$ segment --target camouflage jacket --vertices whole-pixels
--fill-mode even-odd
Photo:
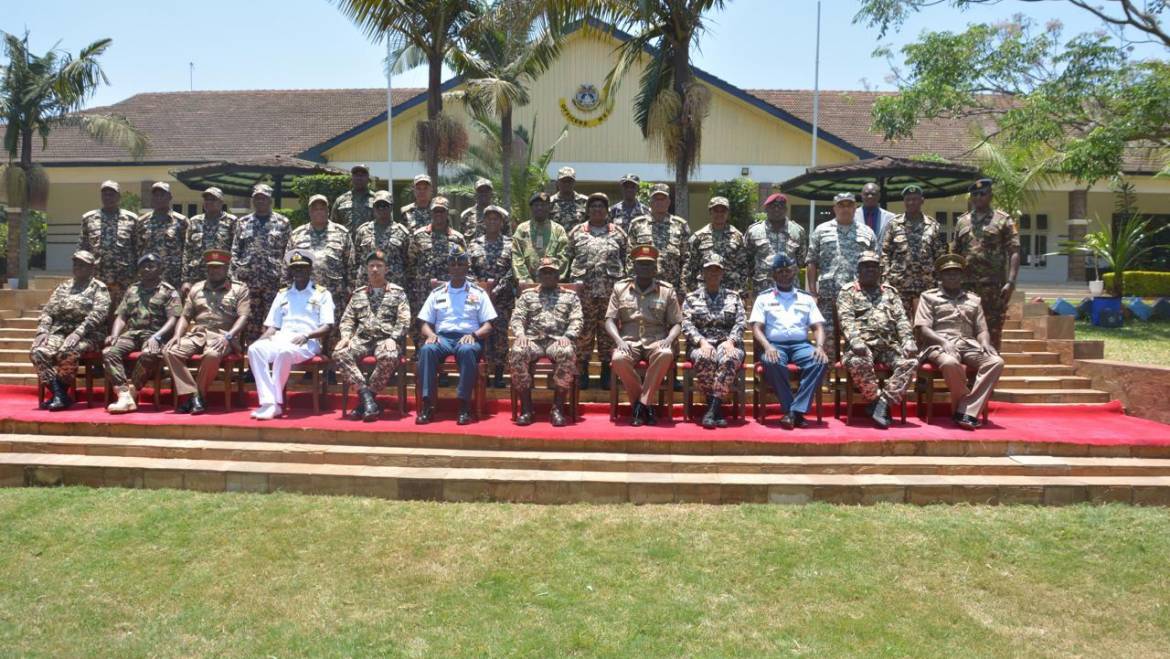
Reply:
[[[161,257],[162,279],[173,286],[177,287],[182,285],[183,260],[185,253],[185,242],[189,226],[188,217],[170,210],[165,214],[159,214],[152,211],[140,215],[136,221],[136,230],[139,255],[153,253]]]
[[[383,251],[386,256],[387,274],[397,273],[398,277],[405,278],[406,274],[407,253],[410,245],[410,234],[402,224],[391,221],[382,226],[376,220],[365,223],[358,228],[354,237],[353,262],[353,274],[351,280],[354,286],[364,286],[367,280],[365,258],[376,249]]]
[[[205,214],[196,215],[189,219],[186,238],[184,242],[184,251],[181,283],[192,283],[206,278],[203,256],[204,252],[211,249],[231,250],[235,228],[238,218],[232,214],[223,213],[217,218],[207,218]]]
[[[535,281],[539,259],[545,256],[558,259],[562,264],[568,241],[566,231],[562,226],[550,220],[542,225],[534,220],[525,222],[519,225],[513,235],[512,246],[513,269],[517,284]]]
[[[313,280],[331,293],[336,305],[344,304],[348,297],[354,260],[352,242],[348,230],[342,225],[329,221],[324,229],[314,229],[311,223],[302,225],[293,230],[288,240],[285,252],[295,249],[309,250],[313,255]],[[291,281],[291,276],[285,267],[285,281]]]
[[[892,348],[898,348],[913,340],[912,328],[897,290],[885,284],[872,291],[865,290],[859,283],[854,282],[841,290],[837,299],[837,310],[841,333],[845,340],[846,347],[852,347],[857,342],[870,346],[877,344]]]
[[[332,207],[331,216],[332,221],[346,228],[351,235],[363,224],[373,219],[373,192],[368,190],[360,195],[355,195],[354,190],[348,190],[337,197]]]
[[[134,281],[137,268],[137,260],[141,254],[136,228],[137,218],[132,212],[119,208],[116,213],[107,215],[101,208],[86,212],[82,217],[77,249],[90,251],[97,259],[93,277],[101,281],[119,285],[124,288]]]
[[[75,290],[73,278],[61,283],[55,288],[48,301],[42,308],[38,322],[37,335],[48,334],[62,336],[76,334],[82,339],[87,339],[97,347],[107,334],[107,322],[111,301],[106,285],[96,278],[91,278],[87,285],[82,288]]]
[[[742,349],[743,345],[743,336],[746,325],[746,314],[742,299],[735,291],[721,286],[715,294],[711,296],[702,285],[688,294],[683,305],[681,329],[688,341],[689,348],[693,350],[700,346],[700,341],[704,339],[715,346],[729,339]]]
[[[710,255],[716,254],[723,259],[723,286],[733,291],[740,292],[745,291],[745,277],[747,270],[747,256],[742,231],[729,224],[724,230],[717,230],[709,223],[694,233],[689,240],[688,269],[685,275],[685,282],[688,286],[688,290],[702,285],[702,267]]]
[[[355,291],[341,318],[339,329],[341,340],[368,341],[380,341],[392,338],[396,340],[403,338],[411,325],[411,316],[410,307],[405,290],[396,284],[388,282],[384,289],[372,289],[367,286],[362,286]]]
[[[545,291],[538,286],[525,290],[517,300],[511,316],[509,328],[514,338],[524,337],[532,340],[557,339],[564,337],[574,341],[580,336],[583,325],[583,313],[581,303],[576,293],[558,287],[551,291]]]
[[[774,254],[783,253],[802,267],[807,263],[807,248],[804,229],[798,224],[790,219],[786,220],[780,231],[774,231],[771,224],[765,219],[750,225],[744,235],[745,258],[751,269],[750,277],[757,295],[772,287],[771,264]]]
[[[685,219],[670,214],[656,221],[650,214],[632,220],[628,234],[630,248],[647,244],[653,245],[659,250],[658,267],[658,278],[680,291],[686,290],[683,279],[688,266],[690,229]],[[627,255],[627,269],[632,272],[632,262]]]
[[[973,212],[962,214],[957,220],[952,251],[965,257],[967,263],[965,281],[972,283],[997,283],[1006,282],[1011,255],[1018,254],[1020,247],[1018,230],[1014,221],[1008,214],[999,209],[976,217]]]
[[[258,289],[277,290],[283,280],[285,252],[291,232],[290,221],[285,217],[275,212],[262,222],[254,213],[238,219],[232,247],[229,274],[231,278],[244,283],[254,292]]]
[[[613,222],[599,227],[594,227],[588,222],[583,222],[570,229],[562,270],[564,280],[580,284],[580,296],[592,299],[608,299],[615,283],[626,276],[626,265],[629,248],[627,234]]]
[[[903,294],[916,294],[935,286],[934,260],[947,253],[948,248],[945,231],[939,223],[929,216],[924,215],[916,219],[909,219],[903,214],[899,214],[887,225],[882,234],[881,264],[883,279]]]
[[[169,318],[178,316],[181,312],[182,306],[177,290],[165,281],[161,281],[156,288],[148,290],[142,288],[141,282],[135,283],[127,290],[118,307],[115,316],[121,318],[125,324],[122,335],[138,339],[149,337],[163,327]]]

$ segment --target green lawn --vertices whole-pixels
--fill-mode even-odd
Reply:
[[[1165,510],[1115,506],[1066,508],[990,507],[569,506],[421,503],[289,495],[208,495],[188,492],[68,489],[0,490],[0,654],[62,656],[265,656],[562,655],[655,656],[700,655],[923,656],[1155,656],[1170,648],[1170,517]]]
[[[1170,322],[1131,322],[1120,328],[1105,328],[1095,327],[1086,321],[1077,321],[1075,331],[1077,340],[1105,340],[1105,358],[1112,360],[1159,365],[1170,366]]]

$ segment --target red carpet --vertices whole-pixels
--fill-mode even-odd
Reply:
[[[238,408],[224,413],[219,395],[212,396],[210,412],[199,416],[173,414],[165,394],[163,410],[157,412],[145,393],[138,413],[117,416],[106,413],[100,399],[89,409],[82,401],[67,411],[51,412],[37,408],[35,387],[0,386],[0,422],[48,422],[57,423],[261,427],[356,433],[414,433],[466,435],[504,439],[500,448],[506,448],[508,438],[576,441],[765,442],[770,443],[835,444],[855,442],[964,440],[994,442],[1033,442],[1128,446],[1170,446],[1170,425],[1124,415],[1120,403],[1054,407],[993,402],[988,426],[970,433],[955,426],[940,405],[929,426],[915,416],[911,405],[905,426],[898,423],[884,431],[873,428],[864,416],[857,415],[852,426],[831,417],[831,405],[826,405],[826,418],[818,425],[811,416],[812,427],[794,431],[779,429],[777,407],[773,406],[767,423],[762,425],[749,418],[723,429],[707,430],[694,423],[683,422],[677,407],[674,422],[661,421],[657,427],[634,428],[624,419],[615,424],[609,421],[607,404],[583,404],[585,419],[556,430],[547,423],[546,409],[539,409],[538,422],[528,427],[516,427],[511,421],[507,400],[491,402],[488,418],[463,428],[456,424],[451,406],[444,406],[430,425],[416,426],[412,410],[405,419],[398,418],[388,397],[379,398],[386,409],[382,420],[372,423],[351,422],[340,417],[339,396],[319,415],[312,414],[308,394],[292,394],[294,406],[284,418],[262,422],[249,419],[250,408]],[[359,439],[344,442],[361,444]]]

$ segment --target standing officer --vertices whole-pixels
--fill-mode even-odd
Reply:
[[[502,207],[491,205],[485,211],[483,217],[483,234],[471,241],[468,251],[471,261],[471,274],[488,294],[498,315],[497,321],[492,323],[492,331],[487,340],[486,351],[486,360],[494,378],[492,386],[503,389],[503,373],[508,351],[508,324],[516,297],[516,288],[514,283],[511,244],[511,239],[501,231],[508,222],[508,214]]]
[[[448,256],[449,280],[431,291],[417,316],[421,323],[421,334],[425,341],[419,350],[416,385],[423,390],[423,403],[416,419],[417,425],[431,422],[437,391],[437,369],[447,356],[454,354],[459,370],[457,396],[459,403],[458,425],[468,425],[472,420],[470,401],[477,378],[479,357],[482,351],[482,342],[491,331],[491,322],[496,319],[496,313],[489,298],[483,289],[467,280],[471,260],[461,246],[453,245]]]
[[[766,218],[751,225],[744,235],[746,256],[751,272],[752,289],[754,294],[758,295],[772,288],[774,284],[771,266],[774,256],[779,253],[784,254],[799,267],[805,265],[807,248],[804,229],[800,225],[789,218],[788,199],[784,194],[774,193],[767,198],[764,204]]]
[[[376,394],[386,386],[397,370],[401,353],[401,343],[411,325],[410,305],[404,289],[386,279],[388,259],[386,253],[375,249],[366,256],[365,265],[367,285],[357,288],[347,306],[340,321],[340,339],[333,352],[339,371],[351,384],[358,388],[359,402],[349,414],[352,420],[375,421],[383,411],[376,401]],[[367,379],[358,366],[358,360],[371,355],[375,358],[375,368]]]
[[[209,187],[202,193],[203,213],[190,218],[184,243],[183,266],[179,289],[180,299],[184,299],[193,284],[206,278],[203,257],[207,250],[215,249],[230,251],[238,217],[224,212],[224,193],[217,187]]]
[[[454,246],[459,247],[461,254],[467,248],[463,235],[449,226],[448,200],[444,197],[435,197],[427,213],[430,223],[415,230],[412,235],[407,258],[407,272],[412,279],[410,294],[412,312],[418,313],[432,288],[431,279],[443,280],[449,272],[449,256]],[[411,335],[417,347],[420,340],[419,330],[414,330]]]
[[[535,281],[537,269],[540,259],[547,256],[558,260],[563,263],[568,240],[565,228],[549,219],[550,208],[548,194],[543,192],[535,192],[529,200],[532,219],[522,223],[516,229],[512,237],[513,269],[517,285]]]
[[[119,183],[108,179],[100,185],[101,208],[87,212],[82,216],[77,250],[89,252],[95,260],[92,276],[106,285],[112,304],[117,305],[129,284],[133,282],[140,249],[135,228],[137,220],[136,214],[119,206],[121,199]]]
[[[30,360],[36,369],[41,383],[46,385],[52,393],[52,399],[45,407],[53,412],[66,409],[73,404],[67,392],[72,387],[81,354],[98,349],[105,335],[106,322],[110,307],[110,298],[106,285],[93,277],[96,257],[86,250],[78,250],[72,256],[73,277],[57,286],[42,309],[30,354]]]
[[[620,280],[613,288],[606,314],[605,328],[615,345],[611,365],[613,373],[622,380],[632,406],[631,425],[656,425],[653,401],[674,361],[673,345],[681,330],[682,315],[677,296],[672,286],[656,277],[660,256],[654,245],[640,245],[631,249],[634,277]],[[644,378],[638,378],[635,365],[644,359],[648,365]]]
[[[358,257],[377,251],[383,252],[384,257],[385,272],[396,273],[405,284],[407,256],[410,243],[410,233],[402,224],[392,221],[392,200],[390,191],[379,191],[374,194],[373,210],[374,219],[366,222],[357,228],[353,253],[354,257],[354,269],[350,280],[356,288],[366,284],[367,270],[365,264],[359,262]]]
[[[205,397],[216,377],[222,358],[229,354],[242,352],[241,335],[248,323],[251,312],[251,300],[247,285],[228,279],[229,253],[222,250],[209,250],[204,257],[207,279],[194,284],[186,300],[172,339],[164,346],[164,357],[173,379],[176,395],[189,397],[176,408],[175,412],[181,414],[202,414],[206,407]],[[187,367],[187,359],[201,352],[202,356],[196,378],[192,377]]]
[[[374,196],[369,189],[370,176],[368,168],[365,164],[357,164],[351,167],[351,189],[338,196],[332,207],[332,222],[344,226],[352,238],[359,227],[372,219],[372,207]]]
[[[269,308],[284,280],[284,257],[291,230],[288,218],[272,211],[272,187],[264,183],[253,186],[252,199],[253,212],[239,219],[231,248],[229,277],[233,280],[244,284],[248,290],[250,303],[258,312],[247,315],[247,326],[243,335],[236,335],[242,343],[257,338],[263,330],[263,310]]]
[[[413,202],[400,208],[402,222],[410,232],[431,225],[431,208],[433,193],[433,183],[428,175],[424,174],[414,176],[412,188],[414,198]]]
[[[651,213],[631,221],[628,237],[631,247],[642,245],[653,245],[659,256],[657,267],[658,278],[671,285],[679,299],[680,306],[686,290],[682,279],[687,269],[688,241],[691,235],[689,226],[685,218],[669,214],[670,200],[669,186],[660,183],[654,185],[650,194]]]
[[[746,324],[745,310],[740,296],[722,285],[724,273],[723,260],[718,254],[710,254],[702,266],[703,285],[688,294],[683,306],[682,332],[687,337],[690,357],[700,389],[707,398],[708,408],[701,422],[704,428],[726,427],[727,423],[721,411],[721,402],[728,400],[744,359],[743,335]]]
[[[556,184],[557,192],[552,199],[552,219],[567,231],[585,220],[585,216],[587,197],[574,191],[576,181],[574,168],[566,166],[558,169],[558,176]]]
[[[171,203],[173,199],[169,183],[158,181],[151,186],[151,212],[141,214],[136,221],[137,244],[140,254],[151,253],[156,255],[161,259],[162,279],[176,289],[182,285],[182,271],[185,239],[188,231],[188,220],[186,216],[172,210]]]
[[[569,232],[564,267],[567,281],[578,284],[578,292],[583,313],[583,326],[579,336],[576,353],[579,361],[579,387],[587,390],[589,386],[589,360],[596,339],[598,356],[601,366],[601,389],[608,389],[610,385],[610,361],[614,344],[602,327],[609,300],[615,284],[626,275],[626,256],[628,252],[628,240],[624,231],[607,217],[606,208],[609,198],[603,193],[592,193],[587,200],[587,222],[576,225]]]
[[[475,204],[471,207],[464,210],[455,223],[455,228],[462,233],[469,243],[475,239],[481,231],[484,214],[489,206],[493,205],[494,188],[490,179],[480,177],[475,183]],[[504,234],[511,234],[511,223],[505,222],[503,229]]]
[[[969,187],[972,210],[960,216],[957,221],[952,252],[966,258],[966,281],[963,287],[979,296],[993,344],[997,350],[1001,347],[1002,332],[1008,306],[1018,278],[1020,245],[1017,226],[1009,214],[992,207],[992,179],[980,179]]]
[[[717,196],[711,198],[708,205],[711,221],[692,235],[689,240],[688,269],[685,275],[686,290],[690,291],[704,283],[702,269],[709,260],[711,255],[718,255],[723,266],[723,286],[738,293],[744,291],[744,277],[747,271],[746,254],[743,234],[739,229],[730,224],[730,206],[727,197]]]
[[[349,230],[344,226],[329,220],[329,204],[326,195],[317,194],[310,197],[308,202],[309,222],[292,231],[286,247],[286,255],[299,250],[307,252],[313,257],[310,266],[315,285],[325,288],[330,294],[334,305],[343,305],[347,302],[351,288],[351,280],[353,265],[353,248]],[[291,281],[293,273],[288,269],[285,281]]]
[[[940,257],[935,265],[942,286],[923,292],[913,324],[921,333],[925,346],[921,358],[934,364],[940,369],[948,387],[955,423],[965,429],[973,430],[980,425],[979,416],[990,397],[1004,367],[1004,360],[993,346],[979,297],[963,289],[961,285],[965,263],[962,256],[953,254]],[[974,383],[968,390],[965,365],[978,369]]]
[[[869,406],[867,411],[876,426],[885,430],[891,423],[889,408],[900,403],[912,381],[918,364],[917,349],[910,323],[896,289],[881,282],[880,258],[876,253],[867,251],[859,256],[857,281],[840,292],[837,305],[841,331],[847,350],[841,359]],[[891,367],[892,373],[881,390],[874,368],[876,362]],[[887,228],[887,234],[893,228],[893,224]]]
[[[609,208],[609,219],[626,233],[633,219],[650,213],[650,208],[638,199],[640,188],[640,177],[631,173],[623,176],[619,181],[623,198]]]
[[[881,189],[877,183],[871,182],[864,185],[860,194],[862,201],[862,205],[855,210],[854,221],[859,224],[863,224],[869,228],[878,239],[879,246],[886,229],[895,216],[892,212],[880,207],[881,195]]]
[[[824,319],[814,298],[794,286],[799,266],[786,254],[775,254],[772,264],[774,287],[756,296],[749,320],[752,326],[754,339],[765,350],[762,358],[765,378],[776,394],[785,412],[780,422],[782,427],[789,429],[806,427],[805,415],[828,367],[829,358],[824,348]],[[787,366],[791,362],[800,369],[801,379],[796,397],[791,391]],[[814,333],[815,346],[809,343],[808,334],[810,326]]]
[[[179,294],[171,285],[161,279],[161,260],[157,254],[149,253],[142,256],[138,261],[139,280],[128,289],[117,309],[111,333],[104,342],[103,361],[107,381],[118,391],[117,400],[107,406],[107,411],[114,414],[131,412],[137,410],[137,393],[152,376],[161,362],[163,343],[175,327],[182,306]],[[127,356],[134,351],[140,352],[131,377],[127,378],[124,362]]]
[[[577,293],[558,287],[560,265],[552,258],[544,257],[538,267],[539,287],[528,289],[519,296],[511,321],[511,330],[514,340],[509,359],[511,377],[522,403],[522,410],[515,423],[522,426],[530,425],[533,420],[532,388],[533,384],[532,366],[542,357],[548,357],[554,364],[553,380],[555,391],[550,417],[553,426],[562,427],[566,422],[562,408],[572,383],[576,356],[574,344],[582,329],[582,309]]]
[[[901,297],[906,315],[912,318],[918,297],[924,291],[935,286],[934,261],[948,252],[946,235],[941,225],[931,217],[922,213],[923,197],[922,189],[916,185],[908,185],[902,191],[905,213],[895,216],[886,227],[882,235],[881,270],[887,283],[895,288]]]
[[[813,230],[809,243],[807,273],[808,291],[815,297],[824,321],[825,343],[818,342],[829,356],[838,355],[838,345],[833,320],[834,306],[840,291],[856,279],[858,258],[863,251],[877,251],[876,236],[869,227],[854,220],[856,204],[852,195],[848,193],[840,193],[833,198],[835,219],[819,225]]]

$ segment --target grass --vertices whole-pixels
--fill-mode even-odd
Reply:
[[[1105,359],[1137,363],[1170,366],[1170,322],[1131,322],[1119,328],[1107,328],[1095,327],[1086,321],[1077,321],[1075,330],[1077,339],[1088,340],[1105,340]]]
[[[287,495],[209,495],[188,492],[66,488],[0,490],[0,646],[4,655],[101,656],[261,656],[571,655],[1050,656],[1155,656],[1170,648],[1170,517],[1165,510],[1115,506],[1066,508],[992,507],[566,506],[422,503]]]

